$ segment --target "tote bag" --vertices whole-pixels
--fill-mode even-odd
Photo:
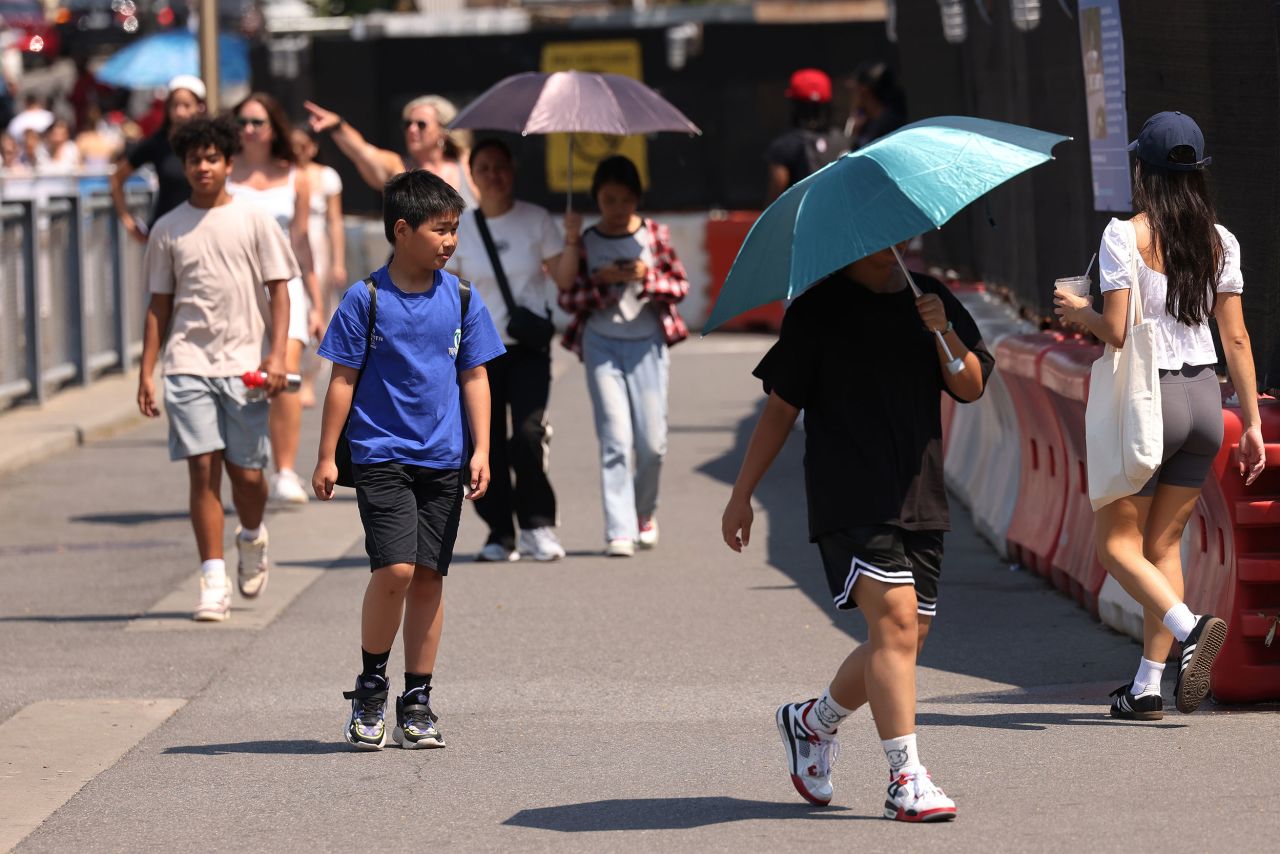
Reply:
[[[1144,317],[1139,286],[1136,234],[1131,223],[1125,223],[1123,229],[1129,245],[1129,270],[1132,281],[1124,347],[1118,349],[1107,343],[1103,355],[1093,364],[1086,410],[1086,452],[1090,503],[1095,511],[1120,498],[1134,494],[1143,488],[1163,461],[1163,429],[1159,377],[1155,354],[1158,334],[1155,321]]]

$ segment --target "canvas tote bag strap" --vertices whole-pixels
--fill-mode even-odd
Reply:
[[[1127,224],[1126,234],[1129,244],[1129,270],[1132,284],[1129,297],[1128,330],[1143,322],[1145,318],[1142,304],[1139,278],[1140,270],[1139,260],[1140,255],[1137,243],[1137,231],[1131,219]]]

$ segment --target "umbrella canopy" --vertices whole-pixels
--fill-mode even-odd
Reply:
[[[109,58],[95,74],[101,82],[112,86],[141,89],[165,86],[173,78],[180,75],[200,76],[200,63],[198,42],[195,35],[185,30],[171,30],[143,38],[120,50]],[[225,87],[247,83],[250,78],[250,70],[248,44],[243,38],[228,34],[219,34],[218,41],[220,80]]]
[[[664,98],[639,81],[618,74],[564,71],[551,73],[529,72],[515,75],[498,82],[460,112],[449,126],[454,128],[500,130],[525,134],[572,133],[594,133],[625,135],[670,131],[700,134],[700,129]]]
[[[746,236],[704,329],[708,332],[737,314],[775,300],[794,297],[819,280],[857,260],[941,226],[965,206],[1012,177],[1051,159],[1051,148],[1068,137],[1015,125],[968,117],[938,117],[908,125],[862,149],[846,155],[791,187],[764,212]]]

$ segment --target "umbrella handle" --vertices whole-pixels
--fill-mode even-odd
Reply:
[[[947,369],[950,375],[959,374],[965,370],[964,362],[954,356],[949,347],[942,332],[934,330],[934,333],[938,340],[947,359]],[[918,297],[923,295],[921,289],[917,286],[895,244],[891,248],[914,294]]]

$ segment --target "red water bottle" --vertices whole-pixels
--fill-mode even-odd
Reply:
[[[242,374],[242,380],[247,390],[246,398],[253,400],[262,399],[265,395],[265,390],[268,374],[264,371],[250,371]],[[302,380],[301,374],[286,374],[286,391],[295,392],[300,388]]]

